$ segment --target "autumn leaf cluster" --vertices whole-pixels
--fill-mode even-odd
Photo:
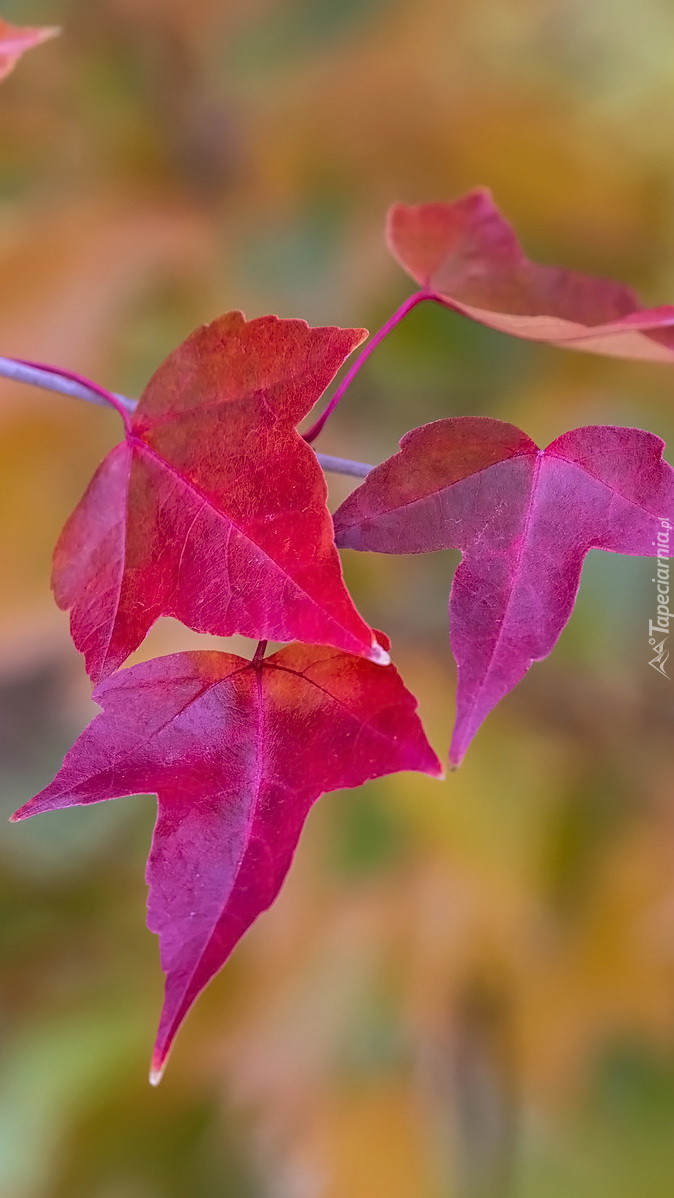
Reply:
[[[307,814],[319,795],[405,769],[441,777],[442,765],[425,737],[413,698],[390,660],[388,638],[370,627],[347,592],[337,549],[413,555],[451,547],[463,552],[449,595],[450,640],[458,671],[457,714],[448,760],[456,767],[486,716],[536,662],[549,655],[570,616],[589,549],[653,557],[658,534],[674,522],[674,471],[663,459],[663,442],[652,433],[609,425],[573,429],[541,449],[516,426],[478,416],[444,418],[405,434],[398,453],[373,469],[331,518],[322,468],[311,446],[323,419],[303,435],[297,430],[366,335],[362,329],[312,328],[302,321],[229,313],[191,334],[159,367],[133,411],[109,392],[104,395],[123,421],[124,439],[105,458],[61,534],[54,555],[53,588],[103,709],[71,749],[54,781],[14,817],[145,792],[158,795],[158,817],[148,864],[149,927],[159,935],[166,990],[151,1078],[158,1081],[177,1030],[194,1001],[259,914],[273,902],[285,878]],[[646,309],[621,285],[530,263],[486,191],[475,191],[455,202],[393,206],[388,219],[388,246],[420,288],[404,308],[430,301],[512,337],[616,357],[669,362],[674,354],[674,307]],[[118,672],[158,618],[171,615],[198,632],[259,640],[253,660],[211,651],[176,654]],[[20,31],[0,26],[6,74],[22,50],[48,36],[44,30],[21,42]],[[266,657],[266,641],[286,642],[288,647]]]

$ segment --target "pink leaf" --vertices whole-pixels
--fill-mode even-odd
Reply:
[[[174,616],[193,629],[214,634],[327,644],[383,662],[389,660],[354,607],[344,584],[326,500],[326,484],[315,455],[296,430],[350,352],[364,337],[366,331],[308,327],[304,321],[265,317],[248,322],[236,311],[197,331],[170,355],[151,380],[132,417],[126,417],[126,439],[106,457],[62,533],[54,554],[53,587],[58,606],[71,610],[71,633],[94,681],[111,674],[140,643],[158,616]]]
[[[11,73],[21,56],[28,50],[58,35],[61,30],[57,27],[15,27],[0,17],[0,81]]]
[[[19,820],[37,813],[142,792],[158,795],[158,816],[148,866],[148,927],[159,935],[167,991],[154,1054],[152,1080],[158,1081],[173,1039],[188,1010],[256,917],[273,902],[287,873],[306,815],[320,794],[401,770],[418,770],[439,778],[443,772],[415,713],[416,704],[392,665],[385,668],[332,649],[293,645],[257,663],[219,652],[189,652],[154,660],[123,671],[99,686],[94,695],[104,708],[78,739],[53,782],[12,817]]]
[[[453,202],[393,206],[388,214],[387,241],[395,259],[430,296],[459,312],[494,329],[523,338],[606,355],[665,362],[674,362],[674,305],[643,309],[633,291],[621,285],[568,270],[536,265],[526,258],[510,225],[502,217],[487,190],[478,189]]]
[[[613,427],[589,427],[567,432],[542,451],[519,429],[496,420],[469,417],[442,420],[409,432],[401,441],[400,452],[374,470],[334,514],[337,545],[386,553],[416,553],[458,547],[464,555],[454,579],[450,599],[451,646],[458,666],[457,714],[449,761],[458,765],[481,722],[500,699],[514,687],[533,662],[548,656],[572,612],[584,557],[591,547],[633,555],[658,556],[658,533],[674,522],[674,470],[662,459],[663,441],[646,431]]]

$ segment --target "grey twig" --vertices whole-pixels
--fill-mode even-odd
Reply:
[[[102,395],[84,383],[64,376],[47,368],[26,363],[9,358],[0,357],[0,376],[19,382],[55,392],[102,406],[106,406],[106,401]],[[318,460],[324,471],[343,474],[352,477],[363,478],[374,468],[367,464],[325,454],[316,453]],[[111,393],[120,405],[129,412],[133,412],[136,406],[136,401],[117,393]]]

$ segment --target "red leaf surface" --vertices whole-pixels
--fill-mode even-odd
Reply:
[[[395,670],[332,649],[292,645],[257,663],[221,652],[189,652],[158,659],[125,670],[100,685],[94,695],[104,709],[81,734],[53,782],[12,818],[143,792],[158,794],[158,817],[147,868],[149,928],[158,934],[167,989],[153,1060],[152,1080],[157,1082],[176,1032],[190,1007],[258,915],[273,902],[286,875],[306,816],[320,794],[401,770],[415,770],[442,777],[442,768],[425,737],[413,699]]]
[[[61,30],[57,27],[15,27],[0,17],[0,81],[9,75],[24,52],[58,35]]]
[[[125,415],[126,439],[107,456],[62,532],[54,554],[53,587],[58,606],[71,610],[71,633],[94,681],[113,673],[139,645],[158,616],[174,616],[193,629],[214,634],[326,644],[385,663],[389,659],[355,609],[344,584],[326,500],[326,482],[315,455],[294,427],[314,405],[348,354],[366,336],[365,330],[308,327],[304,321],[265,317],[248,322],[235,311],[198,330],[170,355],[152,378],[131,418]]]
[[[488,191],[480,188],[453,202],[393,206],[388,213],[387,240],[394,257],[429,295],[459,312],[494,329],[524,338],[606,355],[665,362],[674,362],[674,305],[643,309],[633,291],[621,285],[568,270],[536,265],[526,258],[512,229],[495,206]]]
[[[661,519],[674,526],[674,470],[662,460],[663,442],[652,434],[636,429],[595,426],[567,432],[542,451],[518,428],[492,419],[467,417],[441,420],[412,431],[402,438],[400,452],[375,469],[334,514],[337,545],[386,553],[415,553],[452,548],[462,549],[463,559],[456,572],[450,595],[451,646],[458,666],[457,714],[449,760],[458,765],[477,729],[495,704],[518,683],[533,662],[548,656],[570,616],[577,593],[584,556],[592,546],[614,552],[657,557]]]

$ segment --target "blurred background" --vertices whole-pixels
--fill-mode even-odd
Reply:
[[[145,796],[0,828],[0,1189],[3,1198],[524,1198],[669,1198],[674,1191],[674,684],[649,668],[648,621],[654,612],[651,562],[591,552],[575,614],[551,658],[536,666],[480,730],[461,770],[440,784],[408,774],[323,799],[311,815],[289,880],[275,908],[257,923],[189,1017],[158,1092],[145,1081],[162,992],[157,943],[144,928],[144,865],[156,804]],[[17,24],[62,24],[63,37],[28,54],[0,90],[0,352],[60,364],[135,397],[166,354],[196,326],[231,308],[376,329],[413,288],[383,247],[383,217],[390,202],[449,199],[478,184],[489,185],[534,259],[614,277],[637,287],[649,304],[674,301],[674,8],[665,0],[165,0],[2,0],[2,16]],[[120,429],[115,413],[0,381],[0,802],[5,816],[48,782],[93,710],[82,665],[49,592],[50,553],[61,526]],[[541,445],[578,423],[626,423],[674,437],[674,374],[670,368],[582,356],[513,340],[422,304],[372,357],[316,447],[374,463],[391,454],[406,428],[449,414],[488,414],[520,424]],[[453,713],[454,674],[447,641],[447,595],[456,554],[409,559],[344,554],[345,573],[364,617],[393,636],[393,651],[440,756],[446,755]],[[156,626],[136,659],[209,642],[166,620]],[[342,500],[349,482],[331,477],[331,502]]]

